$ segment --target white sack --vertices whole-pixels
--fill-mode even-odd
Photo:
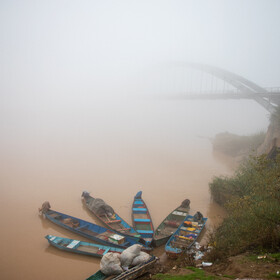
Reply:
[[[106,275],[117,275],[123,272],[123,271],[121,267],[120,254],[116,253],[113,253],[109,252],[102,257],[100,264],[101,271]]]
[[[132,264],[132,266],[136,266],[137,265],[142,264],[149,260],[151,257],[148,253],[141,251],[139,255],[140,256],[137,256],[133,259]]]
[[[143,245],[138,244],[134,244],[126,249],[121,253],[121,257],[120,258],[122,267],[126,269],[131,265],[134,258],[140,255],[141,250],[142,246]]]

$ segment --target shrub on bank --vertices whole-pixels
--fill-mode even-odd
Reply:
[[[249,249],[252,249],[257,251],[268,250],[274,251],[280,248],[280,159],[279,155],[274,161],[268,159],[264,156],[252,157],[240,167],[234,176],[215,178],[210,184],[210,189],[212,197],[216,202],[224,206],[227,210],[228,216],[211,237],[211,241],[215,246],[212,254],[212,258],[241,253]]]

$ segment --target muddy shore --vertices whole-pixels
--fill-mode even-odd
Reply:
[[[249,252],[225,259],[217,261],[208,267],[204,267],[200,264],[204,261],[207,262],[207,258],[202,259],[195,261],[190,255],[186,255],[174,260],[167,258],[160,260],[150,272],[139,278],[144,279],[148,279],[155,278],[155,274],[165,274],[173,276],[186,275],[190,275],[194,273],[189,267],[195,267],[204,270],[206,276],[213,276],[218,278],[216,279],[242,279],[246,278],[255,279],[279,279],[280,267],[279,259],[266,255],[257,256],[253,255]]]

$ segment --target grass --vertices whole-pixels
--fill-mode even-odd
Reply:
[[[262,254],[254,255],[249,255],[248,258],[249,260],[257,262],[279,262],[280,260],[280,253],[260,253]],[[266,256],[263,258],[257,258],[260,256]]]
[[[280,274],[274,273],[270,273],[272,274],[269,274],[268,278],[280,278]]]
[[[280,253],[272,253],[274,254],[269,254],[270,257],[276,259],[274,260],[280,261]]]
[[[192,267],[188,267],[186,268],[193,271],[193,273],[183,275],[179,275],[161,274],[157,274],[152,277],[153,279],[168,280],[194,280],[198,279],[203,280],[214,280],[221,279],[218,277],[205,275],[205,271],[204,270]]]

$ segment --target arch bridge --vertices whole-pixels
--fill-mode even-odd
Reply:
[[[217,67],[195,63],[185,63],[176,66],[176,67],[180,66],[186,68],[200,72],[199,82],[197,82],[198,86],[194,87],[191,84],[193,80],[192,74],[188,75],[190,83],[187,88],[184,89],[182,93],[176,95],[177,98],[188,99],[253,99],[271,113],[273,113],[276,107],[280,105],[280,87],[264,88],[241,76],[226,70]],[[202,85],[207,82],[203,81],[203,77],[207,75],[208,85],[205,91]],[[220,81],[215,83],[214,78]],[[220,87],[216,86],[220,83]]]

